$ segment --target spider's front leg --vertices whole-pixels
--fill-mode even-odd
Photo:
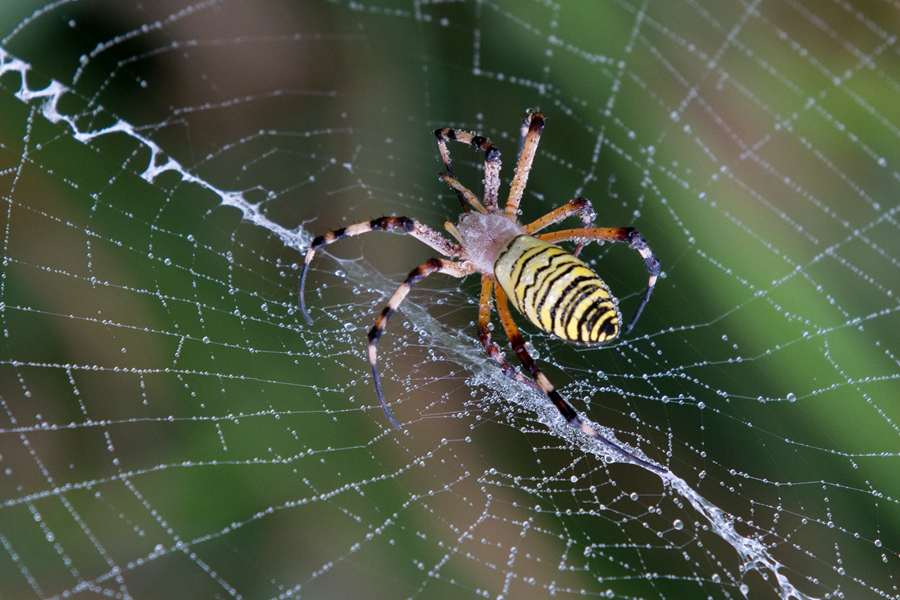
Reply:
[[[522,128],[522,136],[517,164],[513,180],[510,186],[510,192],[504,210],[509,217],[515,218],[527,184],[528,178],[536,153],[542,130],[544,126],[544,119],[541,113],[529,111]]]
[[[514,321],[508,305],[506,296],[501,287],[497,286],[496,293],[498,313],[511,345],[522,363],[534,378],[540,388],[549,398],[570,426],[580,430],[603,444],[629,461],[660,474],[668,472],[664,468],[637,457],[617,444],[609,440],[591,427],[582,421],[577,412],[569,403],[564,400],[528,353],[522,336]]]
[[[309,267],[317,250],[346,237],[351,237],[378,230],[385,231],[396,231],[409,234],[444,255],[452,257],[461,257],[461,246],[445,239],[438,233],[427,226],[413,219],[403,216],[383,217],[337,229],[314,239],[306,254],[300,277],[298,295],[301,312],[307,322],[311,325],[312,321],[307,311],[305,303],[305,283]]]
[[[395,312],[406,297],[414,285],[424,278],[434,273],[444,273],[460,279],[474,272],[474,265],[468,261],[456,262],[444,259],[433,258],[413,270],[392,296],[388,304],[382,311],[368,335],[368,355],[373,375],[376,392],[382,407],[391,424],[398,429],[402,429],[401,425],[395,420],[387,404],[382,392],[377,366],[377,343],[382,334],[391,315]]]
[[[489,139],[482,136],[455,129],[446,128],[433,131],[439,146],[440,154],[447,170],[447,175],[452,181],[457,179],[452,169],[449,152],[446,142],[451,141],[456,141],[479,148],[484,152],[484,204],[488,211],[495,212],[498,206],[498,192],[500,184],[500,172],[501,164],[499,151]],[[461,189],[455,188],[460,201],[466,210],[466,206]]]

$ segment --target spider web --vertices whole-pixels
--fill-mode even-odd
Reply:
[[[900,543],[898,385],[898,131],[900,6],[886,2],[423,2],[174,2],[5,3],[0,36],[0,188],[5,205],[0,270],[0,595],[5,598],[316,597],[897,598]],[[662,262],[663,276],[634,333],[605,348],[578,348],[540,335],[520,321],[539,364],[574,407],[607,435],[670,470],[662,476],[622,462],[567,426],[542,394],[508,379],[483,354],[476,336],[478,282],[437,277],[423,281],[391,321],[378,349],[383,385],[402,432],[392,429],[377,403],[366,358],[366,331],[405,275],[433,253],[409,237],[376,233],[335,244],[317,258],[307,283],[312,327],[298,314],[296,288],[302,256],[314,234],[386,214],[410,215],[436,228],[459,213],[459,202],[437,179],[441,164],[431,130],[448,125],[485,134],[503,151],[505,187],[511,176],[521,120],[527,107],[541,108],[548,121],[521,209],[528,221],[579,195],[592,199],[599,226],[637,226]],[[583,253],[619,297],[627,320],[647,281],[641,257],[623,245],[591,245]],[[480,155],[458,143],[451,150],[460,181],[480,191]]]

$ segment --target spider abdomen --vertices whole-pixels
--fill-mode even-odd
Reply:
[[[621,317],[616,300],[603,280],[582,261],[556,245],[528,235],[520,235],[511,240],[498,255],[493,269],[497,282],[519,311],[540,329],[568,341],[586,344],[596,344],[615,339],[619,333]]]

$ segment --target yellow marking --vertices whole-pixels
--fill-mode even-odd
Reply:
[[[589,344],[601,343],[618,337],[621,319],[616,300],[611,294],[606,284],[583,262],[558,246],[528,235],[522,235],[513,239],[500,253],[494,267],[497,282],[520,312],[540,329],[568,341]]]

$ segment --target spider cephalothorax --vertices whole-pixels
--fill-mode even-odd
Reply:
[[[640,233],[632,228],[593,228],[594,212],[589,201],[579,197],[524,226],[516,218],[544,123],[541,113],[529,113],[523,125],[520,155],[507,202],[502,210],[499,206],[500,153],[487,138],[453,129],[439,129],[434,132],[447,172],[439,176],[456,191],[465,211],[456,225],[447,222],[444,227],[459,243],[451,242],[427,226],[409,217],[385,217],[339,229],[316,238],[309,247],[301,274],[299,294],[301,310],[307,322],[312,323],[304,304],[304,287],[309,266],[317,250],[342,238],[378,230],[406,232],[450,259],[434,258],[414,269],[392,297],[369,333],[369,354],[377,395],[391,424],[401,429],[385,402],[378,375],[376,345],[390,317],[418,281],[435,272],[459,278],[478,272],[482,277],[478,333],[484,349],[507,376],[543,390],[569,424],[590,435],[629,460],[660,473],[663,468],[642,459],[609,440],[582,421],[578,414],[559,394],[528,353],[524,341],[508,307],[507,299],[539,329],[565,340],[586,345],[611,341],[620,334],[622,321],[618,303],[603,280],[577,256],[585,243],[592,241],[626,242],[643,256],[649,276],[648,288],[624,333],[630,333],[648,301],[661,268]],[[483,203],[454,177],[446,142],[455,140],[485,151]],[[510,365],[491,338],[490,318],[494,296],[499,316],[513,350],[535,381],[529,380]],[[584,227],[545,233],[538,232],[573,215],[580,216]],[[578,242],[573,255],[555,244],[565,241]]]

